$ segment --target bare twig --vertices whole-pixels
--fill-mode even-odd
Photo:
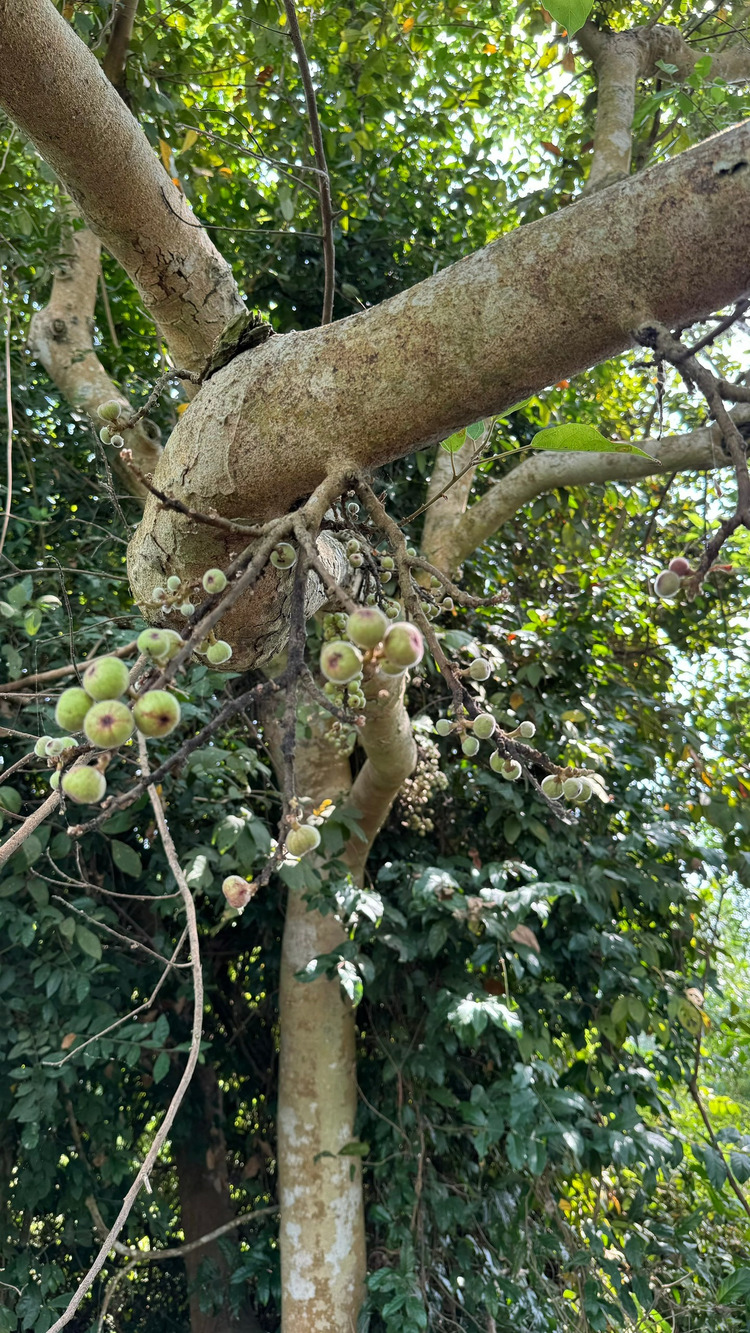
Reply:
[[[135,462],[131,450],[122,450],[120,456],[123,462],[143,486],[160,501],[164,508],[177,512],[200,523],[216,527],[225,532],[252,537],[260,537],[264,531],[263,526],[242,524],[214,513],[198,511],[191,508],[154,485]]]
[[[194,903],[177,855],[166,821],[161,800],[152,787],[149,795],[168,863],[179,889],[186,915],[191,956],[194,997],[193,1020],[190,1049],[183,1074],[149,1150],[124,1200],[115,1222],[106,1236],[94,1261],[78,1286],[65,1311],[50,1329],[48,1333],[57,1333],[71,1322],[82,1300],[89,1290],[105,1263],[165,1142],[192,1078],[199,1057],[203,1018],[203,982],[197,921]],[[141,767],[148,774],[148,758],[145,741],[141,736],[139,742]]]
[[[11,691],[22,690],[33,684],[41,684],[61,679],[72,674],[79,674],[80,670],[85,667],[90,659],[75,664],[71,664],[39,673],[26,676],[10,682],[3,682],[2,691],[6,693]],[[106,655],[121,658],[129,656],[136,648],[138,641],[134,640]]]
[[[318,185],[323,241],[325,283],[321,324],[328,324],[332,321],[335,283],[335,252],[333,234],[333,211],[329,176],[323,141],[322,130],[318,114],[317,101],[308,60],[293,0],[284,0],[284,4],[291,38],[296,54],[303,86],[316,164],[319,170]]]

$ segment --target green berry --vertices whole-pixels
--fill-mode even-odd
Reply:
[[[233,651],[231,645],[225,641],[218,640],[209,646],[206,652],[206,656],[213,665],[218,665],[222,664],[230,659]]]
[[[68,770],[62,777],[61,784],[63,792],[74,802],[84,804],[93,804],[101,802],[106,792],[106,780],[103,774],[93,767],[82,766]]]
[[[382,642],[388,627],[387,617],[376,607],[362,607],[348,617],[346,624],[346,633],[351,642],[361,649],[374,648]]]
[[[222,592],[226,588],[227,584],[226,576],[222,570],[218,568],[211,568],[203,576],[202,583],[204,590],[210,594]]]
[[[127,665],[119,658],[108,656],[90,664],[85,670],[83,678],[83,687],[92,699],[99,701],[116,699],[128,689],[129,681],[129,671]]]
[[[36,742],[34,748],[34,753],[36,756],[41,758],[46,757],[47,753],[46,748],[47,744],[52,738],[46,735],[42,735]]]
[[[435,729],[438,735],[442,737],[447,737],[453,730],[453,724],[448,718],[439,718],[435,724]]]
[[[195,606],[191,601],[186,601],[181,604],[179,609],[181,614],[186,618],[192,615],[195,610]]]
[[[165,690],[151,690],[138,697],[134,705],[133,712],[135,723],[141,733],[149,737],[162,737],[171,733],[180,722],[181,711],[179,702],[172,694]]]
[[[92,744],[100,748],[115,748],[126,742],[132,734],[134,727],[133,715],[128,707],[118,699],[107,699],[95,703],[89,710],[84,721],[84,731],[87,738]]]
[[[473,757],[479,752],[480,746],[479,740],[473,736],[466,736],[462,743],[461,747],[464,754],[468,757]]]
[[[549,774],[541,781],[541,791],[550,799],[555,800],[560,798],[563,793],[563,783],[559,776],[553,774]]]
[[[167,589],[171,592],[175,592],[180,588],[182,581],[180,577],[176,575],[168,576],[167,583]]]
[[[321,839],[318,829],[311,825],[303,825],[298,828],[293,828],[288,831],[285,840],[287,850],[292,856],[301,857],[319,846]]]
[[[491,673],[491,667],[488,660],[480,657],[473,660],[470,665],[469,670],[469,674],[470,678],[476,681],[483,681],[488,679]]]
[[[518,729],[520,736],[525,739],[530,739],[534,737],[536,733],[536,727],[534,723],[528,720],[521,723]]]
[[[56,705],[55,718],[57,725],[67,731],[76,732],[81,730],[86,715],[92,704],[92,700],[87,691],[80,687],[70,687],[63,691]]]
[[[472,724],[472,729],[475,736],[482,740],[491,738],[496,729],[496,722],[494,717],[488,713],[482,713],[475,718]]]
[[[99,417],[106,421],[115,421],[124,413],[125,405],[118,401],[114,400],[109,400],[99,405],[97,412]]]

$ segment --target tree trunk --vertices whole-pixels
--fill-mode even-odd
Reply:
[[[226,1147],[222,1124],[219,1087],[213,1067],[207,1064],[198,1067],[193,1088],[195,1096],[183,1113],[194,1112],[188,1135],[175,1138],[173,1148],[177,1172],[182,1226],[186,1242],[191,1242],[232,1220],[237,1215],[229,1197]],[[204,1312],[201,1308],[201,1293],[197,1278],[202,1264],[208,1258],[218,1267],[221,1277],[219,1290],[226,1291],[228,1269],[218,1241],[184,1255],[189,1291],[190,1333],[261,1333],[261,1326],[251,1309],[242,1307],[238,1316],[232,1315],[229,1300],[216,1312]],[[214,1288],[209,1295],[215,1297],[217,1293]]]

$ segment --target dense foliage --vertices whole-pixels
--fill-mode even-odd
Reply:
[[[468,658],[482,644],[495,669],[482,694],[504,725],[530,719],[550,756],[602,768],[612,802],[591,801],[563,825],[525,784],[507,782],[431,728],[448,703],[442,677],[426,662],[408,687],[421,761],[376,845],[364,891],[354,890],[336,859],[357,813],[338,808],[322,832],[331,875],[324,884],[307,864],[283,871],[236,920],[223,913],[222,876],[260,870],[274,839],[279,799],[257,718],[243,715],[163,784],[168,816],[199,908],[207,993],[204,1062],[167,1151],[122,1235],[127,1245],[180,1246],[180,1189],[225,1154],[237,1212],[273,1205],[278,971],[285,881],[303,885],[316,905],[347,914],[351,938],[342,954],[317,960],[359,1004],[361,1110],[352,1153],[364,1157],[370,1274],[363,1328],[372,1333],[455,1330],[703,1329],[740,1333],[750,1311],[750,1226],[731,1184],[750,1180],[744,891],[750,880],[750,782],[743,759],[748,734],[747,543],[735,541],[730,571],[709,581],[695,602],[657,603],[647,582],[674,554],[695,554],[732,486],[710,475],[558,492],[536,499],[466,563],[466,586],[478,593],[509,589],[502,608],[443,616],[440,633]],[[183,1066],[192,998],[186,970],[164,969],[182,933],[169,871],[144,797],[78,845],[60,815],[29,838],[1,880],[0,1146],[2,1151],[0,1333],[46,1332],[98,1247],[97,1213],[110,1223]],[[402,289],[512,227],[566,204],[582,186],[594,111],[589,75],[541,8],[437,3],[418,13],[397,3],[301,11],[319,90],[337,213],[338,316]],[[127,65],[126,96],[154,146],[232,262],[243,293],[284,331],[317,323],[323,281],[315,197],[301,169],[307,137],[300,87],[276,4],[187,1],[143,6]],[[13,511],[0,569],[2,675],[7,682],[128,644],[143,625],[129,598],[123,555],[139,506],[114,487],[91,427],[72,413],[23,350],[30,314],[43,303],[66,235],[58,185],[30,147],[7,127],[0,165],[0,244],[14,405]],[[500,455],[552,420],[590,422],[624,439],[689,428],[703,418],[675,381],[658,400],[651,369],[628,356],[528,402],[495,428]],[[124,275],[105,257],[98,321],[102,359],[136,403],[158,375],[163,351]],[[696,76],[691,90],[641,89],[639,166],[741,116],[743,99]],[[185,1269],[180,1259],[140,1264],[113,1295],[109,1326],[149,1333],[188,1327]],[[249,1299],[264,1330],[278,1327],[277,1227],[272,1211],[221,1241],[236,1309]],[[53,726],[55,684],[0,695],[5,773]],[[246,681],[196,665],[183,678],[182,735]],[[0,784],[6,832],[48,794],[48,767],[32,757]],[[432,458],[420,453],[379,478],[397,518],[419,507]],[[80,35],[101,53],[110,6],[87,2],[64,7]],[[73,1327],[94,1330],[115,1259]],[[744,335],[735,332],[716,355],[727,372],[741,370]],[[498,483],[513,462],[501,458],[480,468],[478,489]],[[601,12],[617,28],[647,17],[639,5]],[[199,1275],[204,1305],[215,1299],[217,1273],[208,1259]],[[176,391],[157,411],[165,435],[181,410]],[[672,5],[662,21],[687,22],[683,5]],[[723,10],[701,32],[721,39]],[[695,1065],[702,1035],[708,1063]]]

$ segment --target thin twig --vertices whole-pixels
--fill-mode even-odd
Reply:
[[[160,501],[163,508],[177,512],[200,523],[216,527],[225,532],[253,537],[260,537],[264,531],[263,526],[238,523],[233,520],[224,518],[218,514],[194,510],[154,485],[148,477],[134,461],[131,450],[121,450],[120,456],[123,462],[141,484]]]
[[[102,301],[111,341],[116,349],[119,349],[120,345],[115,328],[112,315],[105,278],[100,259],[99,266],[99,279],[102,296]]]
[[[68,675],[80,673],[80,669],[85,667],[91,659],[87,659],[76,664],[72,663],[65,666],[26,676],[10,682],[3,682],[2,689],[4,693],[24,689],[31,685],[61,679]],[[136,639],[106,655],[121,658],[129,656],[135,649],[137,645]]]
[[[190,1049],[183,1074],[149,1150],[124,1200],[115,1222],[104,1240],[94,1261],[78,1286],[65,1311],[47,1333],[58,1333],[71,1322],[81,1302],[95,1281],[132,1210],[139,1193],[145,1183],[166,1139],[189,1086],[199,1057],[203,1019],[203,979],[200,956],[200,947],[195,906],[183,872],[167,825],[161,800],[152,787],[149,791],[150,800],[169,866],[178,886],[186,913],[191,956],[194,997],[193,1019]],[[140,760],[144,773],[148,773],[148,758],[145,741],[141,736],[139,740]]]
[[[60,792],[56,790],[52,792],[33,814],[26,818],[23,824],[0,847],[0,869],[18,851],[28,838],[58,807],[61,801]]]
[[[332,321],[335,284],[335,251],[333,233],[333,211],[330,186],[330,180],[325,153],[321,126],[318,114],[316,94],[293,0],[284,0],[284,4],[291,38],[296,54],[303,86],[316,164],[319,170],[318,188],[323,239],[324,269],[324,297],[321,324],[326,325]]]

